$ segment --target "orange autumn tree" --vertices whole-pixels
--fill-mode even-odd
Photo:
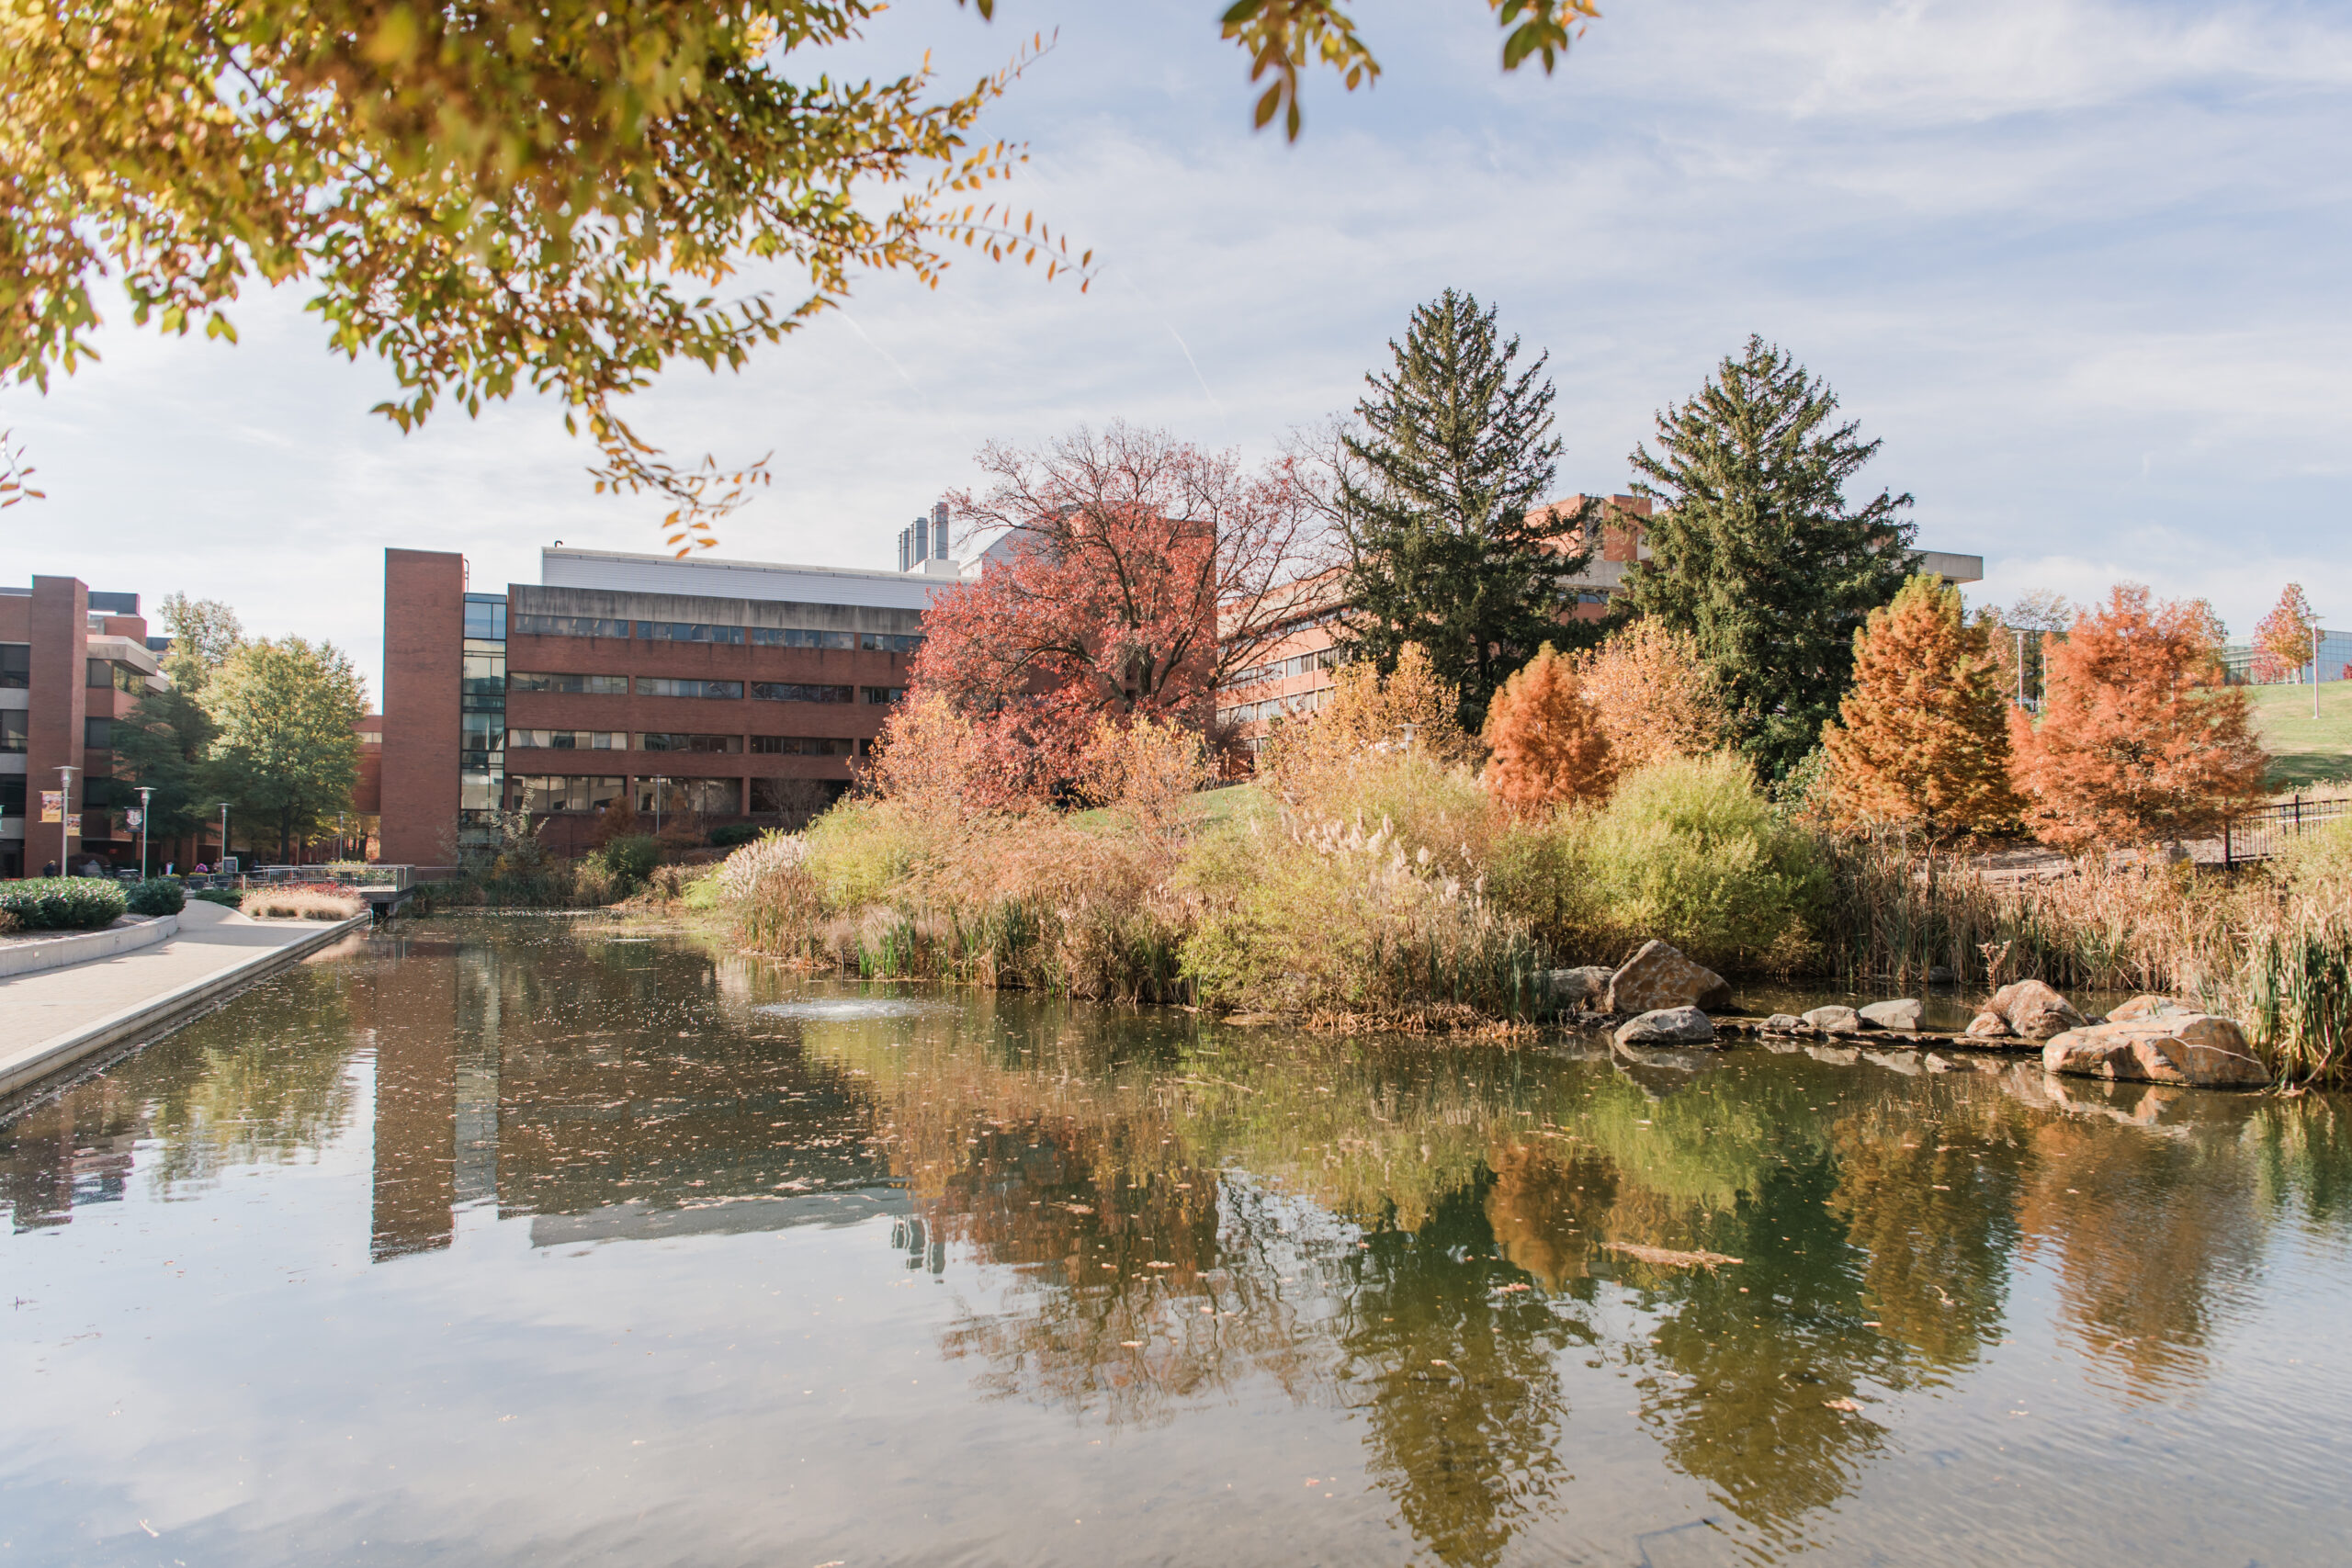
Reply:
[[[2255,639],[2257,655],[2257,675],[2262,680],[2278,681],[2298,673],[2315,658],[2316,617],[2300,583],[2289,583],[2276,605],[2257,625]]]
[[[1527,664],[1509,676],[1490,704],[1481,739],[1491,752],[1482,778],[1487,791],[1509,808],[1524,816],[1539,816],[1564,803],[1604,798],[1613,785],[1617,771],[1607,735],[1594,708],[1580,694],[1575,663],[1545,643]]]
[[[1573,656],[1578,693],[1595,711],[1621,772],[1630,773],[1657,761],[1705,755],[1723,747],[1728,714],[1719,681],[1699,654],[1696,639],[1650,621],[1635,621],[1595,648]]]
[[[2267,758],[2253,733],[2245,692],[2222,684],[2221,663],[2205,616],[2194,603],[2154,601],[2147,587],[2128,583],[2113,588],[2105,605],[2081,613],[2065,639],[2047,639],[2047,700],[2039,724],[2019,709],[2009,716],[2014,782],[2029,802],[2027,823],[2042,840],[2071,852],[2104,842],[2150,843],[2215,833],[2229,817],[2259,800]]]
[[[1855,639],[1855,683],[1821,738],[1826,756],[1824,802],[1832,823],[1852,831],[1894,827],[1918,833],[1931,842],[1998,830],[2016,824],[2021,806],[2008,780],[2010,750],[1999,664],[1988,645],[1988,626],[1966,623],[1960,592],[1930,573],[1909,578],[1891,604],[1872,612]]]

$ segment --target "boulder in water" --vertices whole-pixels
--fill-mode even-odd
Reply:
[[[1718,1009],[1727,1006],[1732,993],[1728,982],[1662,941],[1649,940],[1615,971],[1610,982],[1608,1010],[1617,1013],[1637,1013],[1679,1008]]]
[[[2044,1070],[2058,1074],[2197,1087],[2259,1088],[2271,1082],[2271,1073],[2254,1055],[2238,1026],[2228,1019],[2208,1014],[2180,1013],[2107,1023],[2063,1032],[2045,1043],[2043,1056]]]
[[[2030,979],[2014,982],[2000,988],[1986,1005],[1986,1010],[1999,1015],[2007,1024],[2010,1032],[2025,1039],[2045,1041],[2064,1031],[2084,1026],[2086,1020],[2063,996],[2042,982]]]
[[[1858,1010],[1860,1019],[1881,1029],[1907,1032],[1920,1029],[1924,1014],[1923,1003],[1917,999],[1905,998],[1873,1003]]]
[[[1707,1015],[1695,1007],[1684,1006],[1647,1010],[1618,1028],[1613,1037],[1620,1045],[1665,1045],[1707,1043],[1714,1040],[1714,1029]]]
[[[1850,1007],[1830,1005],[1813,1009],[1803,1016],[1804,1022],[1826,1034],[1849,1035],[1860,1032],[1863,1026],[1860,1016]]]

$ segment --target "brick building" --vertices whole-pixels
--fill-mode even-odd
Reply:
[[[1218,688],[1216,716],[1254,749],[1262,744],[1274,717],[1313,712],[1328,701],[1341,658],[1338,649],[1341,607],[1338,593],[1339,573],[1334,570],[1302,586],[1295,614],[1283,623],[1283,636],[1261,664],[1236,673]],[[1610,598],[1622,590],[1631,567],[1650,554],[1643,537],[1644,521],[1652,515],[1651,501],[1621,493],[1604,498],[1597,525],[1600,535],[1592,560],[1563,585],[1575,589],[1577,600],[1566,615],[1571,620],[1599,619],[1607,614]],[[1938,571],[1949,584],[1981,581],[1983,558],[1925,550],[1917,557],[1921,569]],[[1575,494],[1548,505],[1555,511],[1579,509],[1588,498]]]
[[[502,806],[545,819],[540,840],[555,853],[579,853],[603,809],[625,798],[645,816],[688,816],[706,828],[737,821],[793,826],[844,792],[890,705],[902,694],[924,607],[961,575],[945,555],[945,516],[922,519],[923,546],[900,541],[906,571],[876,571],[553,548],[541,551],[541,582],[476,591],[459,555],[394,549],[386,551],[383,705],[378,783],[382,860],[425,866],[449,863],[462,826]]]
[[[137,833],[126,827],[122,813],[139,798],[114,778],[113,726],[129,716],[141,694],[165,686],[136,593],[95,592],[75,578],[35,576],[28,588],[0,586],[0,877],[37,874],[51,861],[78,870],[94,859],[107,868],[137,864]],[[41,822],[43,794],[63,791],[62,821]]]

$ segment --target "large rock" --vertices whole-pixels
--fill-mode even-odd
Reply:
[[[1826,1034],[1838,1035],[1850,1035],[1860,1032],[1862,1027],[1860,1017],[1853,1008],[1838,1005],[1828,1005],[1812,1010],[1802,1016],[1804,1022]]]
[[[1801,1032],[1806,1027],[1800,1017],[1784,1013],[1775,1013],[1767,1018],[1762,1026],[1765,1032],[1780,1034],[1793,1034]]]
[[[2109,1022],[2122,1022],[2178,1013],[2185,1014],[2195,1010],[2171,997],[2158,994],[2143,994],[2135,997],[2111,1011],[2108,1016]]]
[[[2209,1014],[2177,1013],[2106,1023],[2061,1032],[2044,1044],[2043,1066],[2048,1073],[2197,1087],[2258,1087],[2271,1082],[2271,1074],[2253,1054],[2238,1027],[2230,1020]]]
[[[1913,1032],[1920,1028],[1924,1015],[1923,1003],[1917,999],[1907,998],[1873,1003],[1858,1010],[1860,1018],[1865,1022],[1885,1030]]]
[[[2007,1021],[1996,1012],[1985,1010],[1977,1014],[1964,1031],[1965,1036],[1982,1039],[2001,1039],[2012,1037]]]
[[[2001,987],[1986,1005],[1986,1010],[2002,1017],[2012,1033],[2026,1039],[2046,1041],[2066,1030],[2082,1027],[2086,1021],[2062,995],[2040,980],[2021,980]]]
[[[1696,1007],[1683,1006],[1647,1010],[1620,1027],[1612,1036],[1619,1045],[1662,1045],[1708,1043],[1715,1038],[1712,1021]]]
[[[1662,941],[1648,941],[1613,974],[1610,982],[1608,1010],[1615,1013],[1638,1013],[1677,1008],[1721,1009],[1729,1003],[1732,992],[1728,982]]]
[[[1613,972],[1605,966],[1593,965],[1547,971],[1544,987],[1545,1000],[1553,1011],[1600,1010],[1606,1008]]]

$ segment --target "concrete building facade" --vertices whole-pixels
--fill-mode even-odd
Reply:
[[[138,837],[123,815],[139,796],[115,777],[113,731],[146,692],[165,687],[136,593],[93,591],[76,578],[35,576],[29,587],[0,586],[0,878],[36,874],[50,863],[79,871],[94,861],[107,869],[137,864]],[[43,821],[43,796],[60,795],[59,821]]]

